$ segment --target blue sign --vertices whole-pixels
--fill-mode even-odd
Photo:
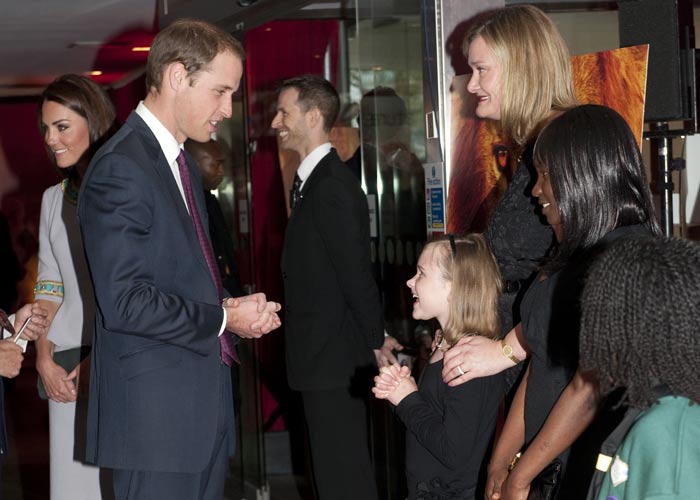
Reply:
[[[444,215],[443,192],[443,188],[434,187],[430,189],[430,196],[431,218],[432,228],[437,229],[444,228]]]

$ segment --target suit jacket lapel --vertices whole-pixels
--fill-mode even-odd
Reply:
[[[209,275],[208,267],[191,217],[188,211],[183,197],[174,178],[173,173],[155,136],[138,114],[132,112],[127,121],[144,139],[144,144],[155,159],[153,164],[156,172],[174,208],[174,214],[177,218],[179,225],[183,228],[190,247],[199,248],[199,252],[193,252]],[[197,168],[196,164],[186,151],[185,152],[196,204],[200,217],[204,217],[202,210],[206,211],[203,197],[203,193],[197,193],[200,182],[194,182],[193,175],[193,168]],[[203,228],[208,227],[206,218],[202,220]]]

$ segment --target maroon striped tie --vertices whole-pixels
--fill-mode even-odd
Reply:
[[[199,242],[212,278],[216,286],[219,299],[221,302],[223,289],[222,283],[217,264],[207,234],[204,229],[194,199],[188,165],[183,151],[181,150],[177,158],[181,180],[185,197]],[[239,362],[231,332],[225,330],[219,337],[221,352],[221,358],[226,365],[230,366],[235,362]]]

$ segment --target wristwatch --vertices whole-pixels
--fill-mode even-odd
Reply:
[[[508,344],[506,343],[505,339],[501,339],[500,342],[502,349],[502,354],[509,359],[515,364],[518,364],[522,361],[514,355],[512,347]]]

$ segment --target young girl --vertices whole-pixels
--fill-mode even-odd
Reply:
[[[450,236],[427,244],[419,258],[416,275],[406,283],[414,296],[413,317],[420,320],[438,319],[443,332],[418,383],[411,377],[408,368],[395,365],[384,367],[375,379],[374,393],[377,398],[387,399],[396,406],[396,412],[407,427],[406,450],[406,470],[409,499],[465,500],[474,498],[481,465],[495,426],[497,411],[503,388],[501,375],[475,379],[459,386],[449,387],[441,377],[443,353],[461,338],[476,335],[494,338],[499,332],[497,305],[501,285],[497,264],[482,235],[474,234],[463,237]]]

